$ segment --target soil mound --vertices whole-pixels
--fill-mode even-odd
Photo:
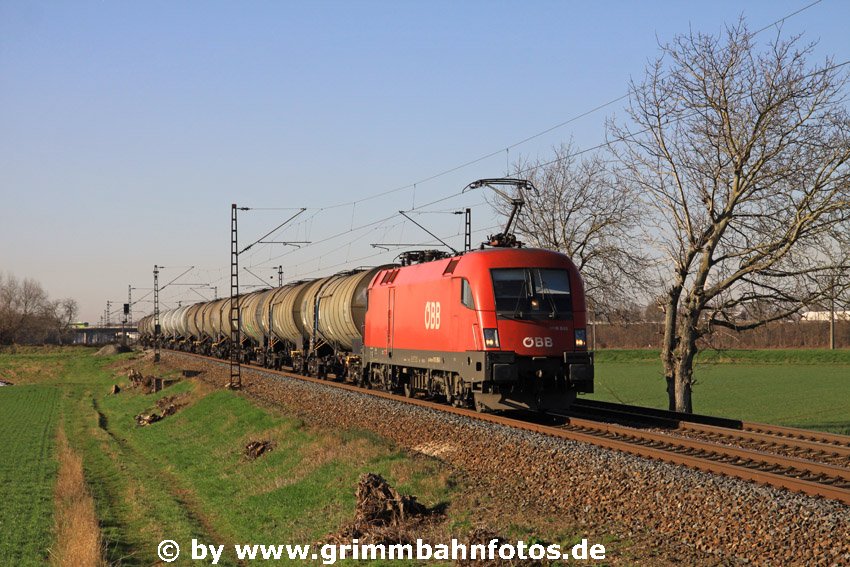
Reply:
[[[263,440],[261,441],[252,441],[245,446],[244,455],[248,460],[254,460],[274,449],[274,443],[268,440]]]
[[[94,356],[109,356],[118,354],[122,353],[131,352],[133,349],[128,346],[124,345],[116,344],[110,344],[103,347],[96,352]]]
[[[159,421],[163,418],[160,415],[155,413],[149,414],[139,414],[135,416],[135,420],[138,426],[146,426]]]
[[[379,474],[367,473],[360,476],[356,492],[357,505],[354,522],[336,534],[332,534],[325,539],[330,542],[343,543],[356,538],[362,544],[372,544],[411,543],[415,542],[418,529],[426,521],[434,517],[434,513],[425,506],[417,502],[414,496],[402,495],[388,484]]]
[[[166,396],[158,400],[156,404],[162,412],[162,418],[167,417],[172,415],[187,405],[185,402],[181,402],[182,395],[177,395],[173,396]]]
[[[357,503],[355,523],[374,526],[386,526],[404,523],[411,519],[424,516],[427,512],[427,507],[417,502],[415,496],[401,495],[393,488],[378,474],[368,473],[361,476],[358,485],[356,495]]]
[[[177,381],[171,380],[159,379],[154,376],[143,376],[140,372],[135,369],[130,369],[127,374],[131,387],[140,389],[145,394],[149,394],[154,393],[160,389],[168,387]],[[169,401],[173,401],[176,397],[169,397]],[[181,404],[175,409],[178,409],[186,404]],[[159,380],[159,386],[156,384]]]

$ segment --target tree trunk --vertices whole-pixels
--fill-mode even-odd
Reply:
[[[701,308],[688,308],[686,317],[679,326],[677,339],[676,362],[674,386],[674,411],[688,413],[693,413],[692,398],[693,370],[695,357],[698,351],[697,340],[699,333],[697,329]]]
[[[675,403],[674,410],[678,412],[693,413],[692,398],[693,370],[693,360],[696,353],[694,348],[688,346],[678,362],[675,379]]]
[[[675,354],[677,345],[677,337],[678,305],[682,289],[679,285],[669,290],[665,310],[664,335],[661,354],[668,396],[669,410],[675,411],[676,403],[675,390],[675,380],[677,373],[677,362]]]

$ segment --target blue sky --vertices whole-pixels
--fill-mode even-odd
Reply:
[[[164,282],[195,265],[181,282],[211,283],[227,294],[230,203],[263,208],[309,207],[275,238],[317,242],[301,249],[276,245],[257,246],[241,260],[264,280],[282,263],[287,279],[319,276],[348,267],[392,261],[398,250],[382,254],[368,245],[379,242],[424,242],[428,236],[398,218],[351,231],[405,209],[456,193],[471,180],[505,174],[506,163],[521,155],[547,157],[553,147],[571,139],[581,149],[603,141],[605,116],[622,115],[622,101],[509,150],[511,145],[625,93],[630,77],[640,78],[646,62],[657,55],[657,45],[691,29],[714,33],[743,13],[754,30],[810,4],[808,0],[759,2],[226,2],[0,1],[0,270],[40,280],[53,297],[77,297],[83,320],[97,321],[109,300],[125,301],[128,286],[151,287],[153,264],[165,265]],[[784,22],[783,32],[819,41],[816,53],[843,61],[850,58],[850,1],[825,0]],[[497,223],[480,192],[444,201],[422,211],[441,211],[472,205],[477,238]],[[247,244],[289,216],[290,210],[245,212],[240,218],[242,243]],[[418,219],[462,246],[460,217],[425,213]],[[213,292],[174,286],[162,292],[165,306],[198,299]],[[495,151],[495,156],[434,179],[428,178]],[[331,208],[403,186],[408,188],[354,205]],[[244,284],[260,283],[252,274],[242,274]],[[140,312],[152,309],[151,303],[139,303]]]

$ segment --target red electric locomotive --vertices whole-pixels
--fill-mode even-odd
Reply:
[[[418,392],[441,395],[457,405],[470,405],[482,410],[530,409],[543,410],[569,407],[578,392],[593,392],[593,362],[586,343],[586,313],[583,283],[575,266],[566,255],[546,250],[515,248],[494,248],[405,267],[386,268],[375,275],[369,287],[363,350],[364,379],[388,389],[402,388],[408,396]]]

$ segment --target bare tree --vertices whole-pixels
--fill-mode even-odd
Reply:
[[[850,231],[847,233],[834,234],[832,238],[824,238],[811,253],[817,254],[830,265],[830,269],[808,275],[811,284],[822,290],[822,299],[818,304],[806,306],[810,308],[829,312],[829,349],[836,349],[835,329],[836,311],[845,312],[850,306],[850,252]]]
[[[640,285],[645,264],[635,233],[638,217],[637,201],[629,191],[616,187],[610,173],[597,155],[579,161],[571,145],[563,145],[555,150],[555,159],[548,162],[520,160],[514,165],[514,176],[531,180],[539,192],[527,192],[523,195],[526,203],[517,220],[517,232],[525,243],[542,248],[560,251],[570,256],[580,270],[585,284],[589,307],[598,315],[615,318],[635,297],[635,287]],[[511,202],[499,197],[494,206],[503,216],[511,213]]]
[[[54,309],[55,313],[54,318],[56,322],[59,342],[61,343],[65,337],[69,333],[78,313],[78,304],[76,300],[72,298],[65,298],[54,302]]]
[[[717,326],[738,330],[749,329],[784,318],[823,297],[823,286],[812,285],[811,276],[836,269],[829,259],[811,252],[823,238],[847,228],[850,215],[850,120],[844,103],[847,74],[830,60],[810,67],[813,46],[801,44],[799,36],[786,40],[779,35],[760,51],[743,20],[717,37],[690,32],[661,47],[661,56],[647,68],[643,82],[630,84],[629,123],[609,122],[611,149],[619,159],[619,182],[641,194],[646,208],[645,225],[670,269],[663,274],[665,325],[662,356],[671,409],[692,412],[693,366],[699,340]]]
[[[0,344],[10,344],[15,342],[38,343],[59,338],[68,328],[76,315],[77,305],[74,299],[66,299],[58,302],[50,301],[48,295],[38,281],[28,278],[21,280],[10,274],[0,274]]]
[[[0,273],[0,344],[6,344],[10,342],[15,329],[17,328],[17,307],[16,302],[18,283],[17,279],[10,274]]]

